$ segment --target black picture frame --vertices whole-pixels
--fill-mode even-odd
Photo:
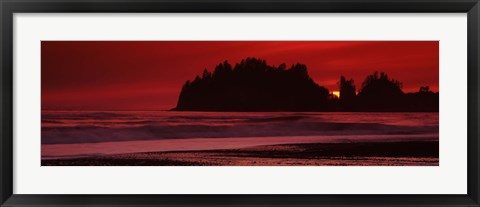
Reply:
[[[480,206],[479,197],[479,121],[479,54],[479,22],[480,5],[478,0],[334,0],[173,0],[87,0],[83,1],[53,0],[0,0],[1,18],[1,37],[0,109],[1,119],[0,132],[1,136],[0,171],[0,200],[1,206],[253,206],[397,206]],[[164,12],[169,13],[203,12],[252,13],[264,12],[269,13],[314,13],[318,12],[341,13],[461,13],[467,13],[468,23],[468,183],[468,193],[464,195],[314,195],[27,195],[13,194],[13,110],[14,106],[13,99],[13,14],[18,13],[111,13],[113,12],[144,13]]]

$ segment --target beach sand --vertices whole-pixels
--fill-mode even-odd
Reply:
[[[439,142],[436,140],[430,140],[414,141],[403,141],[377,142],[372,141],[364,142],[320,143],[281,144],[258,146],[230,149],[196,150],[174,151],[141,152],[94,156],[79,158],[58,158],[42,159],[42,166],[348,166],[352,165],[359,166],[439,166]]]

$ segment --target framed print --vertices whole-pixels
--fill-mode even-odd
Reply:
[[[153,205],[158,206],[272,206],[276,205],[355,206],[376,205],[479,206],[478,155],[479,7],[477,0],[457,1],[442,0],[424,1],[291,1],[270,0],[260,1],[92,1],[2,1],[1,110],[1,206],[121,206]]]

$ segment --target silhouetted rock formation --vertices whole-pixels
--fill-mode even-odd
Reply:
[[[316,84],[309,76],[305,65],[301,64],[292,65],[288,70],[284,64],[277,67],[267,65],[265,60],[253,58],[248,58],[233,67],[226,61],[216,66],[213,74],[205,70],[202,77],[196,77],[192,82],[188,81],[184,84],[175,110],[208,111],[315,111],[327,105],[329,93],[327,89]]]
[[[438,92],[434,93],[435,92],[430,91],[428,86],[421,86],[418,92],[405,94],[405,98],[404,103],[405,103],[405,107],[409,111],[439,111],[439,94]]]
[[[327,89],[316,84],[310,77],[304,64],[296,64],[287,69],[285,63],[277,67],[267,65],[265,60],[253,58],[246,58],[233,67],[226,61],[216,66],[213,73],[204,70],[202,77],[197,76],[193,81],[186,81],[182,88],[177,105],[173,110],[184,111],[380,111],[429,111],[434,112],[439,110],[439,94],[430,91],[428,86],[421,86],[419,92],[406,94],[401,90],[402,82],[389,78],[387,74],[376,72],[366,77],[358,94],[353,79],[348,80],[342,75],[339,82],[340,97],[339,99],[330,94]]]
[[[358,94],[358,108],[365,111],[402,111],[402,107],[404,107],[403,99],[404,95],[403,91],[401,90],[402,84],[401,82],[389,78],[387,74],[375,72],[374,74],[367,76],[362,85],[362,89]]]
[[[374,74],[367,76],[362,85],[362,90],[358,93],[355,108],[361,111],[397,111],[399,112],[404,111],[433,112],[439,110],[439,95],[430,91],[428,86],[422,87],[420,88],[419,92],[406,94],[401,90],[402,86],[402,83],[396,80],[389,78],[387,74],[375,72]]]

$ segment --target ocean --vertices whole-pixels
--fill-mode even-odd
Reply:
[[[439,113],[407,112],[389,112],[385,113],[363,112],[187,112],[165,111],[42,111],[42,128],[41,132],[42,154],[42,159],[68,157],[78,157],[139,152],[223,149],[229,149],[265,145],[298,143],[335,142],[378,141],[389,141],[410,139],[415,140],[438,140],[439,134]]]

